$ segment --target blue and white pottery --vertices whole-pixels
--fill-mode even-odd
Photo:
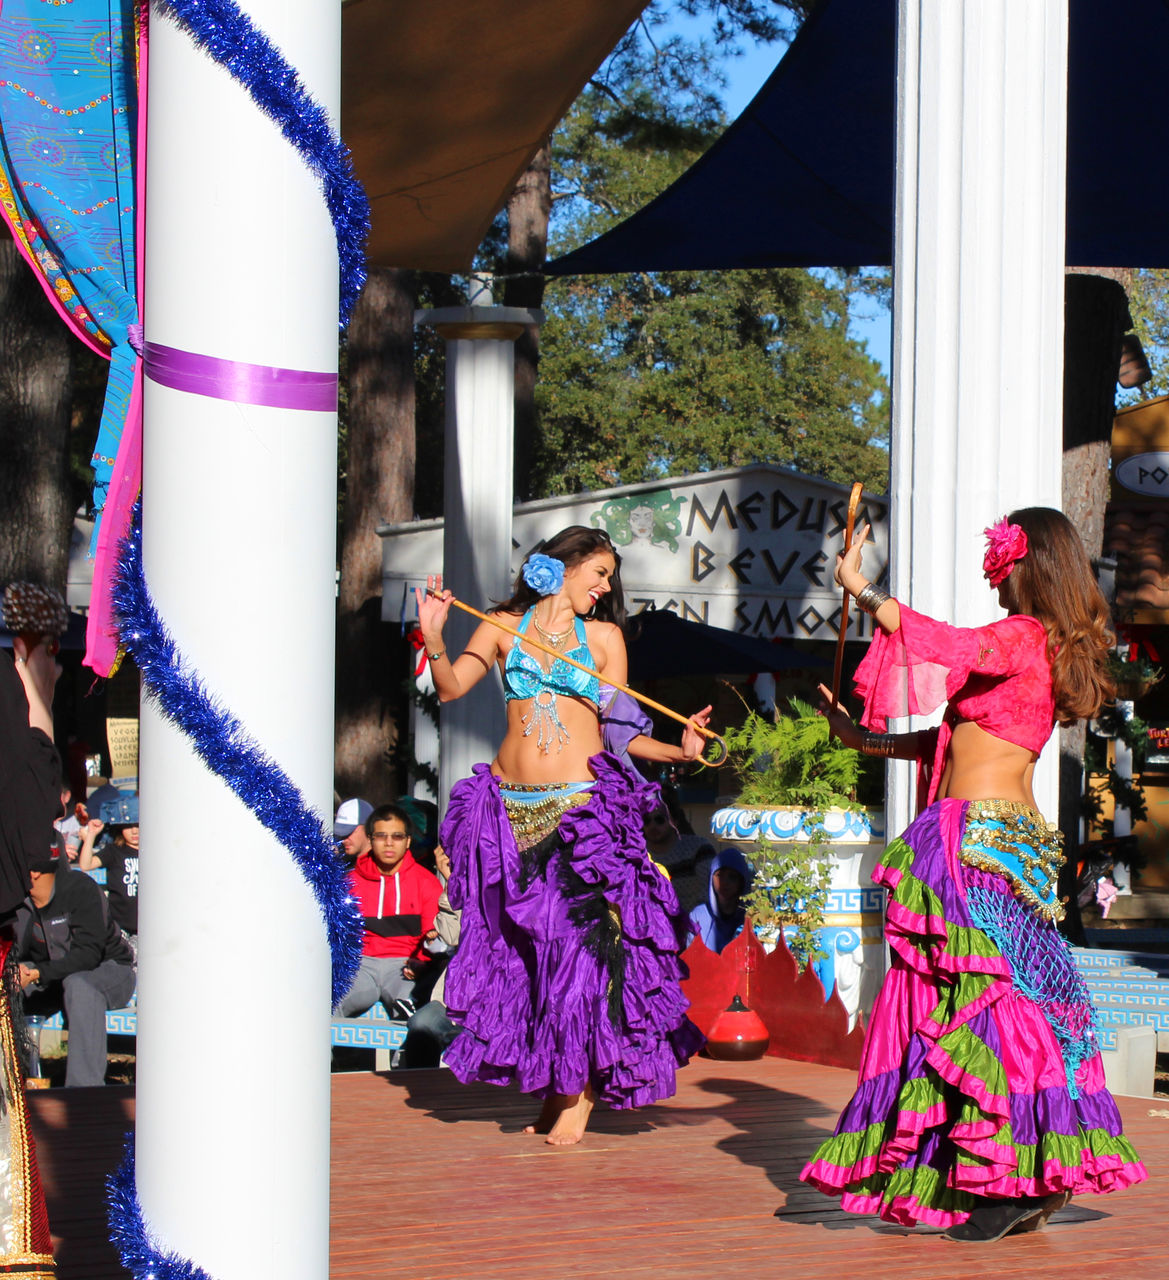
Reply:
[[[820,849],[831,861],[831,879],[822,928],[818,932],[819,946],[828,956],[814,965],[827,999],[835,987],[853,1024],[859,1011],[870,1011],[884,975],[883,919],[886,893],[872,884],[871,877],[885,846],[883,809],[853,811],[831,808],[824,813],[823,824],[828,844]],[[721,808],[712,816],[712,833],[718,841],[740,846],[750,862],[752,847],[762,840],[778,843],[806,843],[818,822],[808,811],[795,806],[771,807],[731,807]],[[761,941],[775,943],[760,930]],[[787,927],[784,934],[794,933],[794,927]]]

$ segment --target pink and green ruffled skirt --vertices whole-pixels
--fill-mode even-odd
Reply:
[[[500,782],[484,764],[453,788],[440,839],[453,863],[448,898],[461,912],[460,944],[447,973],[445,992],[448,1015],[463,1030],[444,1054],[444,1062],[462,1082],[512,1083],[537,1096],[578,1093],[591,1082],[598,1099],[616,1108],[648,1105],[674,1094],[676,1069],[703,1045],[703,1036],[687,1017],[688,1003],[680,988],[685,969],[679,957],[685,927],[671,883],[652,865],[645,847],[642,816],[658,802],[658,791],[606,752],[589,760],[596,781],[590,787],[532,788],[530,822],[523,804],[506,805]]]
[[[830,1195],[840,1195],[843,1209],[911,1226],[921,1222],[943,1228],[965,1220],[981,1199],[1111,1192],[1145,1179],[1147,1172],[1122,1130],[1118,1108],[1107,1090],[1095,1035],[1095,1016],[1071,955],[1053,923],[1039,920],[1015,898],[1005,878],[959,861],[968,802],[947,799],[931,805],[887,851],[873,879],[890,891],[886,928],[892,964],[872,1013],[856,1093],[800,1178]]]

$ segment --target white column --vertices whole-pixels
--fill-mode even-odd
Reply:
[[[1060,506],[1067,36],[1067,0],[899,0],[897,174],[894,305],[891,542],[892,590],[916,609],[969,627],[1001,616],[994,595],[982,580],[983,528],[1017,506]],[[892,769],[888,802],[890,831],[901,831],[913,813],[911,768],[901,763]],[[1053,737],[1036,772],[1036,799],[1046,816],[1057,816],[1058,739]]]
[[[290,856],[147,701],[141,726],[142,844],[136,1151],[138,1188],[148,1226],[162,1246],[194,1261],[218,1280],[319,1280],[328,1273],[330,963],[326,934],[317,905]],[[253,407],[171,390],[147,380],[145,394],[145,570],[160,613],[192,666],[323,816],[331,812],[336,456],[336,414]],[[152,23],[145,315],[147,341],[202,355],[302,371],[334,371],[337,357],[337,261],[334,235],[319,188],[301,160],[242,90],[165,17]],[[339,7],[314,0],[248,0],[247,10],[336,119],[339,96]]]
[[[1133,756],[1131,747],[1118,732],[1113,741],[1115,770],[1121,779],[1131,782],[1133,775]],[[1131,809],[1116,803],[1113,818],[1113,835],[1118,838],[1131,835],[1133,827]],[[1132,893],[1130,868],[1126,863],[1114,863],[1113,878],[1119,894],[1128,896]],[[1127,722],[1134,716],[1134,703],[1130,700],[1118,698],[1116,704],[1118,716]]]
[[[527,325],[541,322],[542,313],[519,308],[475,306],[416,312],[416,322],[433,324],[446,341],[446,399],[444,497],[444,583],[458,598],[482,610],[511,594],[514,409],[514,341]],[[474,763],[492,760],[504,735],[506,720],[497,674],[493,671],[469,694],[440,708],[439,806],[444,808],[452,785],[469,774]],[[460,653],[477,621],[454,610],[444,635],[452,656]]]

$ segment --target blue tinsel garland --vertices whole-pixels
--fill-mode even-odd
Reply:
[[[319,903],[327,927],[332,957],[332,996],[334,1007],[347,994],[360,962],[364,928],[349,891],[348,878],[330,835],[287,774],[259,747],[236,717],[214,701],[199,676],[189,671],[176,644],[158,614],[145,581],[142,560],[141,499],[135,506],[131,530],[122,542],[113,595],[122,641],[140,669],[147,693],[170,721],[189,737],[200,759],[247,805],[254,815],[291,853]]]
[[[167,717],[190,738],[201,759],[246,803],[256,817],[289,850],[316,897],[326,922],[332,958],[332,999],[335,1006],[349,989],[361,956],[362,924],[349,893],[347,876],[334,852],[333,842],[292,781],[251,738],[239,721],[210,697],[201,678],[186,670],[181,654],[154,607],[143,573],[139,500],[130,533],[121,548],[113,598],[122,641],[135,658],[147,691]],[[270,40],[232,0],[155,0],[158,11],[169,14],[192,39],[242,85],[320,180],[337,239],[340,274],[340,325],[344,327],[365,281],[364,245],[370,226],[369,200],[353,173],[350,154],[333,129],[324,108],[309,95],[296,72]],[[110,1235],[128,1272],[142,1280],[212,1280],[202,1268],[173,1254],[161,1252],[148,1234],[136,1190],[132,1143],[121,1166],[108,1180]]]
[[[196,44],[221,65],[248,91],[256,105],[275,122],[320,180],[337,239],[340,268],[340,324],[344,328],[364,284],[366,273],[364,247],[370,228],[370,210],[365,191],[353,172],[350,153],[333,129],[325,109],[310,96],[296,72],[273,43],[232,0],[155,0],[156,9],[171,16]]]
[[[111,1227],[111,1240],[117,1249],[123,1266],[138,1280],[213,1280],[205,1270],[173,1253],[162,1252],[149,1234],[136,1190],[133,1139],[127,1142],[124,1159],[118,1169],[107,1178],[107,1194]]]

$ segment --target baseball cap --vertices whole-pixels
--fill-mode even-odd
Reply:
[[[373,811],[373,806],[368,802],[359,798],[351,798],[344,801],[337,809],[334,822],[333,835],[336,840],[342,840],[349,836],[357,827],[363,825]]]
[[[44,874],[56,873],[62,865],[62,860],[60,856],[60,851],[56,844],[51,844],[42,855],[28,859],[28,870]]]

